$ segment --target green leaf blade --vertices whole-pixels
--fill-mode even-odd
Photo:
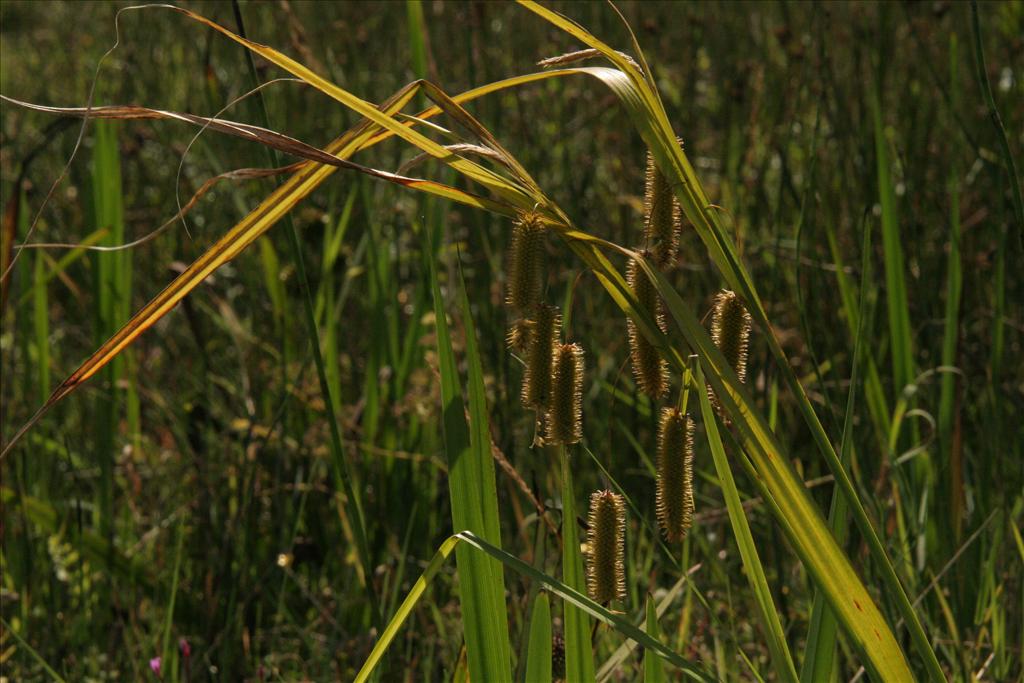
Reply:
[[[464,402],[444,306],[434,262],[430,260],[429,265],[437,333],[437,347],[440,366],[443,431],[443,437],[449,470],[449,487],[453,525],[456,530],[469,530],[481,535],[488,535],[480,498],[484,489],[481,484],[481,466],[474,452],[471,434],[466,419]],[[472,680],[491,681],[512,681],[506,607],[500,580],[500,566],[496,571],[489,559],[460,546],[455,552],[460,581],[460,600],[463,612],[463,626],[470,672]]]
[[[562,519],[563,553],[562,571],[565,584],[585,595],[587,590],[577,529],[573,481],[568,452],[565,447],[561,447],[563,521]],[[564,630],[566,673],[566,681],[593,682],[596,677],[590,630],[590,620],[584,611],[566,602],[564,606]]]
[[[667,681],[661,659],[650,655],[649,653],[645,652],[643,661],[644,671],[644,683],[667,683]],[[659,630],[657,613],[653,598],[649,597],[646,604],[646,632],[653,638],[659,638]]]
[[[717,473],[721,484],[731,525],[735,534],[743,565],[757,603],[774,669],[779,680],[796,683],[797,675],[784,633],[753,538],[718,430],[715,413],[711,406],[707,392],[700,389],[706,386],[703,370],[698,362],[696,372],[696,387],[707,437]]]
[[[552,638],[549,599],[546,593],[540,592],[535,599],[529,629],[529,638],[526,656],[525,679],[526,683],[552,683]]]

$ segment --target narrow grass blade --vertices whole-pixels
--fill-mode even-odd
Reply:
[[[96,411],[92,419],[96,426],[95,457],[100,469],[98,500],[98,522],[101,534],[108,539],[113,539],[114,519],[114,474],[116,455],[115,436],[120,432],[122,393],[117,387],[124,374],[126,358],[122,357],[114,360],[103,369],[103,390],[95,404]],[[125,233],[120,158],[118,143],[118,123],[110,121],[97,122],[91,172],[93,214],[97,228],[108,227],[110,231],[108,238],[114,245],[123,242]],[[129,254],[116,252],[94,254],[94,304],[97,344],[116,330],[130,314],[130,267]]]
[[[877,179],[881,209],[887,303],[890,337],[890,349],[892,357],[894,389],[898,392],[914,378],[912,341],[905,276],[905,264],[897,215],[895,192],[891,176],[888,147],[885,136],[881,113],[881,104],[875,95],[871,100],[871,110],[874,127]]]
[[[385,627],[364,664],[354,679],[354,683],[364,683],[369,680],[384,654],[405,621],[416,606],[426,589],[458,544],[460,539],[456,536],[452,536],[444,541],[427,566],[423,573],[417,580],[389,623]]]
[[[494,460],[492,456],[489,417],[481,356],[478,344],[476,327],[471,313],[469,300],[460,269],[459,276],[459,301],[465,339],[465,350],[468,373],[468,408],[473,471],[473,477],[477,484],[472,503],[480,507],[485,532],[480,535],[494,545],[501,547],[498,502]],[[493,563],[493,569],[496,573],[496,583],[499,595],[504,595],[505,589],[500,565]],[[504,631],[507,637],[507,623]]]
[[[940,400],[938,414],[938,428],[941,453],[947,460],[948,466],[942,469],[947,473],[949,502],[945,515],[951,539],[955,545],[960,540],[965,503],[964,484],[962,473],[962,449],[953,439],[955,395],[958,378],[954,373],[943,373],[940,382]],[[948,182],[950,206],[949,248],[946,271],[946,295],[944,328],[942,350],[942,366],[956,367],[958,342],[960,331],[960,312],[963,281],[960,244],[961,238],[959,190],[959,180],[955,162]],[[950,66],[951,96],[955,105],[958,99],[958,86],[957,77],[959,64],[956,34],[952,34],[950,41]]]
[[[525,681],[529,683],[552,683],[552,642],[551,619],[548,594],[542,592],[537,595],[534,601],[529,630],[529,640],[526,654]]]
[[[582,593],[587,591],[577,527],[573,481],[568,451],[563,445],[559,448],[562,467],[562,576],[566,585]],[[595,670],[589,617],[577,606],[566,603],[563,612],[566,671],[566,680],[584,683],[595,680]]]
[[[35,259],[32,291],[34,340],[37,354],[35,361],[37,365],[40,395],[45,397],[50,387],[49,326],[49,312],[48,295],[45,274],[44,253],[38,252]]]
[[[468,368],[467,397],[467,409],[469,420],[469,480],[465,500],[468,504],[478,508],[482,525],[478,535],[497,547],[501,548],[498,501],[494,461],[491,450],[491,439],[488,410],[481,357],[478,345],[477,334],[460,268],[459,275],[459,299],[464,335],[466,363]],[[499,562],[488,558],[483,563],[490,573],[489,588],[492,594],[490,600],[489,628],[494,630],[491,636],[497,645],[488,655],[503,664],[493,670],[502,672],[511,665],[511,649],[505,597],[505,586],[503,568]]]
[[[735,484],[730,465],[719,435],[715,414],[711,406],[707,392],[698,390],[699,401],[709,447],[721,485],[730,521],[746,574],[755,598],[774,669],[779,680],[795,683],[797,675],[785,636],[749,526],[740,496]],[[696,370],[696,387],[706,386],[702,367],[698,362]]]
[[[130,120],[148,119],[180,121],[245,140],[262,144],[268,147],[297,157],[330,165],[338,161],[328,152],[264,127],[213,117],[206,117],[183,112],[155,109],[133,105],[111,105],[88,108],[80,107],[57,107],[40,105],[0,95],[0,101],[34,111],[58,115],[101,120],[111,120],[115,119]]]
[[[828,679],[832,674],[836,660],[836,647],[838,626],[835,616],[829,608],[821,591],[817,590],[814,596],[804,662],[801,671],[801,683],[811,683]],[[862,248],[861,278],[857,308],[860,313],[859,324],[855,337],[853,363],[840,448],[840,454],[844,467],[848,467],[851,461],[853,422],[862,355],[867,356],[862,346],[863,340],[870,337],[870,328],[868,324],[872,316],[872,311],[868,311],[867,293],[871,277],[871,231],[865,226]],[[848,536],[848,507],[846,499],[835,489],[831,503],[829,517],[829,526],[841,548]]]
[[[427,29],[425,25],[423,8],[421,0],[407,0],[407,8],[409,39],[413,71],[417,78],[422,79],[427,78],[427,67],[426,44]]]
[[[162,660],[165,664],[170,661],[171,651],[171,632],[174,621],[174,612],[178,589],[184,539],[185,535],[185,526],[184,517],[178,522],[177,535],[177,542],[175,548],[175,556],[170,593],[167,605],[161,644]]]
[[[488,531],[481,499],[487,489],[482,476],[483,467],[479,462],[480,451],[473,448],[473,439],[466,421],[464,401],[434,263],[431,259],[429,265],[434,302],[440,372],[444,443],[449,470],[448,480],[454,529],[468,529],[487,536]],[[499,568],[486,557],[462,547],[455,552],[460,580],[460,599],[469,667],[472,680],[489,681],[510,681],[512,677],[506,612]],[[493,489],[493,465],[491,465],[491,488]],[[485,457],[490,460],[489,448]]]
[[[644,670],[644,683],[668,683],[663,667],[661,659],[657,657],[653,657],[645,653],[643,662]],[[654,603],[653,598],[649,597],[646,604],[646,632],[652,637],[658,639],[660,634],[659,629],[657,612]]]

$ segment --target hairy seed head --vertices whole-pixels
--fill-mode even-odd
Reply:
[[[734,370],[741,384],[745,381],[751,318],[743,304],[735,293],[729,290],[723,290],[716,295],[712,317],[712,339],[723,355],[725,359]],[[709,396],[723,420],[727,419],[717,397],[709,390]]]
[[[544,241],[546,229],[538,214],[532,213],[521,213],[514,226],[507,259],[507,287],[506,302],[513,308],[520,311],[527,311],[540,301],[543,287],[543,269]]]
[[[658,168],[652,154],[648,152],[647,159],[644,208],[645,228],[645,236],[652,249],[655,258],[658,264],[664,266],[674,263],[677,253],[681,219],[681,209],[664,174]]]
[[[556,350],[552,372],[552,385],[547,417],[547,443],[567,445],[579,442],[582,437],[582,393],[584,369],[584,359],[582,347],[575,343],[559,345]]]
[[[626,319],[631,358],[634,376],[640,390],[653,399],[661,398],[668,391],[669,381],[667,364],[658,351],[640,331],[631,317]],[[627,282],[637,299],[641,309],[654,319],[662,332],[666,331],[665,319],[662,311],[661,302],[652,283],[635,259],[630,259],[627,266]]]
[[[588,590],[592,599],[599,603],[605,604],[614,599],[625,599],[624,548],[625,520],[625,505],[623,497],[610,491],[606,490],[593,493],[590,500],[587,563],[587,576]]]
[[[683,540],[692,524],[694,509],[693,478],[693,423],[690,417],[681,413],[678,408],[663,408],[660,419],[657,458],[656,502],[657,516],[660,528],[669,542],[677,542]]]
[[[527,407],[542,408],[548,404],[551,391],[552,367],[557,331],[560,326],[560,316],[556,307],[538,303],[532,310],[532,315],[525,325],[528,329],[526,348],[526,364],[521,397],[523,405]]]
[[[512,350],[521,353],[525,352],[528,348],[531,325],[531,321],[524,318],[519,318],[512,323],[507,333],[506,338],[508,347]]]

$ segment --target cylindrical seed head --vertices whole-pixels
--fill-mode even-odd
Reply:
[[[528,311],[540,301],[543,288],[543,270],[544,242],[546,227],[538,215],[534,213],[521,213],[514,226],[507,258],[507,285],[506,302],[513,308],[520,311]]]
[[[557,331],[560,326],[560,316],[557,308],[544,304],[538,304],[532,308],[533,313],[527,324],[529,330],[526,348],[526,364],[521,396],[524,407],[544,408],[550,401],[553,360]]]
[[[660,528],[669,542],[677,542],[684,539],[692,524],[694,509],[693,478],[693,423],[690,417],[681,413],[678,408],[663,408],[660,419],[657,458],[656,502],[657,516]]]
[[[606,604],[612,600],[625,598],[624,546],[625,524],[625,505],[623,497],[610,491],[606,490],[591,494],[588,524],[587,580],[589,595],[598,603]]]
[[[634,376],[640,390],[653,399],[658,399],[665,395],[669,388],[668,365],[657,350],[639,330],[632,318],[627,318],[627,327],[631,358]],[[662,332],[666,331],[665,320],[660,299],[653,284],[634,258],[627,263],[627,282],[637,299],[640,308],[653,318]]]
[[[547,443],[566,445],[579,442],[582,437],[582,393],[584,370],[584,356],[582,347],[575,343],[559,345],[555,350],[550,398],[547,415]]]
[[[681,210],[666,176],[658,169],[653,155],[648,151],[645,184],[645,199],[644,203],[645,235],[659,265],[665,266],[673,263],[676,259],[681,221]]]
[[[716,295],[712,317],[712,340],[722,353],[725,359],[734,370],[741,384],[745,382],[751,318],[739,297],[731,290],[723,290]],[[709,389],[709,394],[716,409],[725,421],[727,419],[717,397]]]

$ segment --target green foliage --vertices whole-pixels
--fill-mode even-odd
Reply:
[[[569,449],[561,445],[557,450],[561,466],[562,488],[562,579],[566,586],[582,594],[586,594],[586,581],[577,526],[576,502]],[[591,623],[585,611],[572,604],[565,604],[563,613],[566,679],[581,682],[594,681],[595,675],[593,649],[591,643]]]
[[[443,434],[448,466],[453,528],[457,530],[471,531],[500,544],[497,516],[493,461],[490,456],[490,445],[480,363],[473,338],[475,334],[465,295],[462,300],[470,375],[468,408],[470,424],[466,420],[467,405],[463,398],[443,302],[434,267],[431,261],[431,276],[440,367]],[[509,642],[502,569],[498,563],[462,545],[455,551],[462,586],[460,597],[470,674],[473,680],[511,680]]]
[[[2,525],[0,661],[16,680],[146,679],[157,656],[163,680],[392,680],[554,680],[562,641],[570,680],[770,679],[849,680],[863,666],[872,680],[1020,678],[1022,519],[1022,279],[1015,277],[1021,205],[1016,172],[1024,98],[1011,66],[1022,15],[1014,3],[936,6],[637,3],[556,6],[440,3],[412,1],[361,6],[297,3],[203,6],[206,17],[157,7],[121,13],[119,45],[102,63],[91,105],[134,103],[213,117],[87,122],[3,102],[0,192],[5,202],[0,269],[17,257],[2,290]],[[517,315],[504,304],[509,274],[504,263],[514,217],[535,212],[546,232],[527,298],[561,304],[561,338],[583,348],[582,443],[561,450],[535,443],[545,428],[519,402],[525,359],[504,340]],[[89,103],[94,66],[114,40],[113,5],[2,3],[2,95],[42,105]],[[705,414],[694,445],[695,524],[682,542],[662,539],[656,524],[654,452],[663,408]],[[625,549],[626,599],[602,607],[586,596],[577,505],[586,491],[621,493],[629,509]],[[711,343],[709,305],[720,289],[733,289],[753,316],[745,384]],[[647,153],[682,215],[677,259],[637,257],[662,241],[644,236],[644,178]],[[649,375],[669,367],[668,385],[645,394],[629,370],[630,336],[644,344]],[[533,62],[583,46],[596,50],[534,72]],[[285,74],[305,83],[274,82],[221,110],[247,90]],[[721,423],[709,409],[705,381],[723,403]],[[81,145],[53,194],[48,194],[82,132]],[[66,245],[18,251],[21,241]]]
[[[733,478],[730,465],[719,435],[715,416],[707,393],[698,389],[704,386],[702,368],[697,366],[697,382],[701,412],[704,421],[709,447],[722,488],[729,516],[746,574],[756,601],[762,626],[772,658],[772,665],[779,680],[796,682],[797,678],[794,665],[760,559],[745,515],[740,497]],[[740,452],[733,457],[737,460],[744,460],[746,456]]]
[[[656,657],[650,656],[645,653],[644,660],[644,683],[666,683],[667,679],[665,675],[661,660]],[[659,632],[656,609],[653,600],[649,598],[646,604],[646,632],[654,638],[659,638]]]
[[[547,593],[539,593],[534,600],[530,622],[528,644],[526,656],[525,676],[524,680],[533,683],[550,683],[552,679],[552,643],[551,620],[549,601]]]

